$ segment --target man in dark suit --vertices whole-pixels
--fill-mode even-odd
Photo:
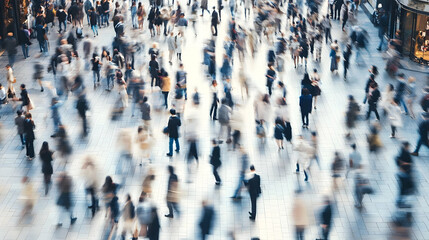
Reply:
[[[178,139],[179,135],[178,131],[180,125],[181,127],[181,120],[176,115],[176,110],[174,109],[170,109],[170,113],[171,115],[168,122],[168,126],[169,144],[169,153],[166,155],[170,157],[173,156],[173,141],[174,141],[176,145],[176,150],[174,150],[178,153],[180,150],[179,140]]]
[[[251,178],[248,178],[250,179],[244,181],[245,186],[249,187],[248,188],[249,193],[251,201],[251,212],[248,213],[250,214],[249,218],[253,221],[255,220],[256,216],[257,205],[256,205],[258,196],[261,192],[260,181],[260,177],[259,175],[255,173],[255,169],[254,165],[251,165],[250,168],[251,173]]]
[[[219,18],[218,14],[215,9],[215,7],[213,7],[213,10],[211,18],[211,24],[212,32],[213,36],[217,36],[217,26],[219,22]]]

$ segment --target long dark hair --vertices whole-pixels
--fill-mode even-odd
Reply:
[[[51,152],[49,148],[48,142],[44,141],[40,150],[39,154],[41,155]]]

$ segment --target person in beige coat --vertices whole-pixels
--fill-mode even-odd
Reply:
[[[138,129],[137,138],[137,142],[139,150],[140,164],[138,165],[142,166],[143,162],[146,158],[150,163],[151,161],[151,157],[150,159],[151,153],[151,148],[153,144],[153,138],[149,133],[148,127],[146,126],[139,126]]]
[[[304,233],[305,229],[309,224],[309,214],[308,207],[305,203],[301,196],[301,191],[297,191],[294,200],[293,207],[292,212],[293,210],[293,218],[295,226],[296,234],[296,239],[301,240],[305,239],[304,238]]]
[[[168,97],[171,87],[171,82],[167,72],[165,71],[163,72],[161,72],[161,78],[162,84],[161,88],[162,94],[164,97],[164,101],[165,109],[168,109]]]

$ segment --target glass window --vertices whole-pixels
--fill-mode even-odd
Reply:
[[[414,54],[417,59],[422,59],[428,61],[429,61],[429,35],[428,37],[429,31],[429,17],[424,15],[417,15],[416,26],[415,36],[412,37],[415,38]]]

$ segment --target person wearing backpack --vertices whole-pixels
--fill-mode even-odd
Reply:
[[[123,220],[124,222],[122,231],[121,235],[122,239],[125,239],[128,232],[132,234],[133,234],[135,217],[136,216],[135,207],[131,199],[131,197],[128,193],[127,195],[127,199],[124,206],[122,213]]]

